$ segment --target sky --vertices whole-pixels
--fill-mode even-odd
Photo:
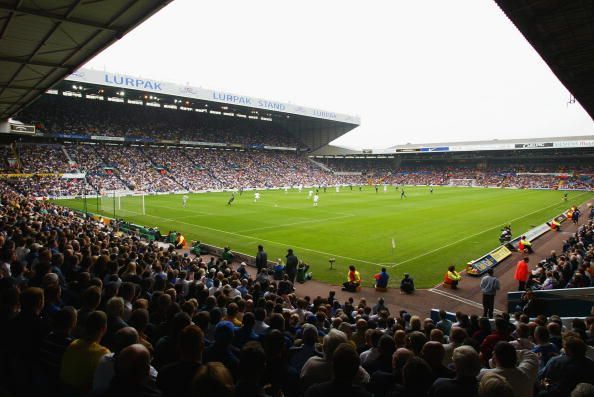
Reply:
[[[218,90],[360,116],[361,125],[332,143],[353,148],[383,148],[399,144],[581,135],[594,134],[594,122],[578,103],[568,104],[570,94],[493,0],[430,0],[414,1],[392,0],[357,1],[345,0],[307,0],[293,1],[267,0],[226,0],[214,1],[176,0],[88,63],[86,67]]]

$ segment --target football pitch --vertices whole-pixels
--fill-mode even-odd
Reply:
[[[390,285],[397,285],[404,272],[411,274],[418,288],[429,288],[440,282],[448,265],[455,264],[460,271],[469,260],[475,259],[498,246],[498,236],[503,225],[510,223],[515,236],[556,216],[571,205],[578,205],[594,197],[592,192],[569,192],[569,202],[563,202],[561,191],[445,187],[435,187],[432,194],[427,187],[405,187],[406,197],[401,199],[399,191],[392,187],[385,193],[381,187],[377,194],[372,186],[365,186],[360,192],[358,187],[344,187],[337,193],[334,188],[320,191],[319,205],[315,208],[307,190],[263,190],[259,201],[254,203],[254,192],[248,191],[235,195],[235,200],[228,206],[229,193],[188,194],[187,208],[182,208],[182,194],[145,196],[145,215],[142,215],[141,197],[122,197],[116,206],[113,199],[87,199],[87,211],[116,217],[149,227],[158,227],[163,235],[172,230],[182,232],[188,241],[195,240],[222,247],[229,246],[233,251],[255,255],[258,243],[263,245],[271,260],[285,257],[287,248],[292,248],[298,257],[310,265],[315,279],[334,284],[341,284],[346,278],[348,264],[354,264],[360,270],[364,285],[373,286],[373,275],[384,265],[391,276]],[[84,200],[58,200],[61,205],[84,210]],[[329,258],[336,258],[332,270],[329,265]]]

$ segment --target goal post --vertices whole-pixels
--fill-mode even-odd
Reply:
[[[145,196],[145,191],[122,191],[114,190],[112,191],[103,191],[100,200],[100,209],[102,213],[115,218],[123,216],[146,215]]]
[[[476,179],[464,178],[450,178],[449,181],[448,186],[473,187],[478,186],[479,186]]]

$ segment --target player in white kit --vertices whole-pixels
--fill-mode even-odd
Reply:
[[[309,190],[308,193],[308,198],[311,198],[312,197],[314,192],[312,191],[314,190]]]
[[[336,192],[338,193],[340,191],[340,187],[338,186],[336,186]]]
[[[319,195],[317,194],[316,193],[313,197],[313,205],[314,207],[318,206]]]
[[[182,207],[185,208],[187,207],[187,201],[189,197],[187,195],[183,195],[182,198]]]
[[[384,193],[386,193],[388,188],[387,185],[384,185],[383,188]]]
[[[260,198],[260,194],[259,192],[255,192],[254,195],[254,202],[258,202]]]

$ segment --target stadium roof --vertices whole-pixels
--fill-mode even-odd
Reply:
[[[116,41],[173,0],[111,0],[95,1],[73,0],[0,0],[0,120],[7,119],[29,104],[41,94],[74,71],[91,58]]]
[[[112,101],[123,102],[188,111],[207,112],[214,115],[243,117],[277,122],[311,149],[316,150],[360,125],[360,117],[340,113],[227,92],[157,80],[146,77],[141,77],[105,71],[81,68],[70,75],[54,88],[61,92],[76,91],[77,95],[93,99],[99,97]]]
[[[588,0],[577,1],[561,0],[494,0],[549,66],[553,72],[590,115],[594,119],[594,1]]]
[[[471,152],[477,151],[510,150],[551,149],[588,148],[594,147],[594,136],[570,136],[566,137],[538,138],[490,140],[484,141],[446,142],[420,144],[412,144],[398,145],[383,149],[364,149],[360,151],[355,151],[334,146],[328,145],[310,154],[313,155],[325,156],[332,155],[363,155],[419,153]]]

